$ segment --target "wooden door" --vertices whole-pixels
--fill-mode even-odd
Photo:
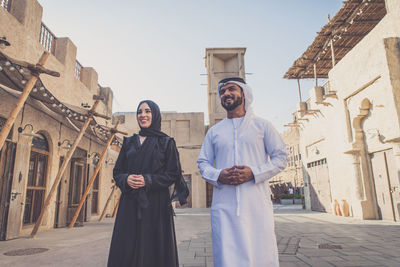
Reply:
[[[310,190],[311,210],[327,212],[331,212],[331,202],[332,204],[331,195],[330,180],[329,178],[328,167],[326,158],[325,158],[307,164],[307,169],[309,177],[310,183]]]
[[[99,212],[99,204],[98,206],[99,198],[99,173],[97,174],[92,187],[91,200],[91,214],[93,215],[97,215]]]
[[[28,180],[26,192],[26,198],[25,203],[23,223],[26,225],[33,224],[35,223],[41,211],[44,200],[46,188],[46,184],[47,168],[48,157],[47,152],[39,150],[32,148],[29,164]]]
[[[379,218],[383,220],[396,220],[396,213],[394,204],[396,204],[396,209],[398,206],[398,189],[397,189],[399,185],[397,175],[393,174],[395,173],[394,166],[392,158],[393,158],[391,148],[389,152],[389,150],[372,153],[370,155],[371,165],[375,188],[376,198],[377,201]],[[397,212],[397,220],[398,218],[398,210]],[[389,176],[395,176],[392,178]],[[392,186],[391,181],[393,184]]]
[[[321,211],[321,205],[318,196],[318,186],[317,181],[315,177],[315,169],[312,167],[308,167],[307,172],[307,173],[309,177],[309,182],[310,196],[311,210],[317,211]]]
[[[12,196],[11,191],[12,183],[14,167],[15,154],[16,148],[16,144],[8,141],[7,140],[0,151],[0,240],[6,240],[7,226],[8,214],[10,205],[10,201],[12,201],[16,194],[15,192]]]
[[[58,186],[57,189],[56,202],[56,206],[54,220],[54,228],[57,228],[61,226],[60,224],[59,215],[60,217],[61,203],[62,205],[61,196],[61,188],[63,183],[61,181]],[[59,165],[59,169],[61,168],[64,158],[65,157],[60,157]]]
[[[330,182],[327,163],[326,159],[323,159],[318,161],[316,168],[316,175],[318,182],[318,194],[320,201],[322,211],[331,212],[332,201],[331,194]]]
[[[76,160],[72,160],[71,163],[70,182],[69,186],[67,216],[67,224],[70,223],[82,196],[85,188],[85,177],[86,179],[85,170],[85,163]],[[84,212],[85,208],[83,207],[81,210],[77,219],[76,224],[81,225],[84,220]]]
[[[394,212],[394,216],[396,221],[400,221],[400,185],[398,169],[396,166],[395,161],[393,154],[393,149],[388,149],[390,150],[385,151],[386,164],[388,175],[389,175],[390,189],[393,205]]]

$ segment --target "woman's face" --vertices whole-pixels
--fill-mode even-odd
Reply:
[[[139,107],[137,115],[137,119],[139,124],[141,128],[149,128],[151,124],[152,120],[152,115],[151,110],[149,106],[146,102],[143,102]]]

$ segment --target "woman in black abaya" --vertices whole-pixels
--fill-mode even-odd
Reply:
[[[183,205],[189,193],[188,189],[182,177],[179,156],[174,139],[161,132],[161,116],[159,106],[148,99],[139,103],[137,111],[137,118],[140,128],[139,134],[135,134],[131,137],[125,138],[113,171],[113,176],[122,193],[120,200],[112,237],[108,262],[108,267],[179,267],[171,199],[176,197]],[[169,192],[169,187],[174,183],[174,192],[172,198]]]

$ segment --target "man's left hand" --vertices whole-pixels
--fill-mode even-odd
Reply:
[[[254,179],[254,176],[252,171],[250,167],[242,165],[238,166],[237,167],[236,165],[232,167],[235,168],[233,174],[235,177],[233,185],[237,185],[250,181]]]

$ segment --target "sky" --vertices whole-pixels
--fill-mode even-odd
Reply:
[[[292,121],[292,115],[299,100],[296,80],[287,80],[282,78],[284,74],[313,41],[317,33],[328,21],[328,13],[332,18],[342,6],[342,0],[197,0],[122,0],[116,1],[94,0],[76,0],[62,1],[38,0],[43,8],[43,23],[58,37],[69,37],[77,47],[77,60],[85,67],[93,67],[98,73],[100,86],[112,88],[114,95],[113,112],[134,112],[140,100],[150,99],[158,103],[162,111],[191,112],[205,112],[205,123],[208,123],[207,78],[204,57],[206,48],[225,47],[246,47],[245,61],[246,81],[252,87],[255,98],[253,105],[254,110],[257,115],[271,121],[280,132],[286,130],[284,124]],[[313,81],[301,80],[301,87],[303,100],[308,97],[308,91],[313,87]]]

